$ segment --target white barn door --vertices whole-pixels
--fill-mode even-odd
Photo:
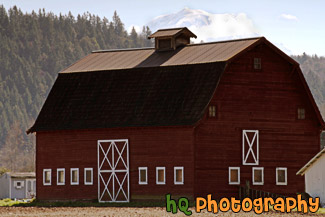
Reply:
[[[242,161],[243,165],[259,165],[259,131],[257,130],[243,130],[242,135]]]
[[[129,154],[128,139],[120,139],[118,140],[98,140],[98,202],[129,202]]]

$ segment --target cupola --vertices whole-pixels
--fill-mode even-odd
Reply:
[[[188,29],[185,27],[181,28],[161,29],[160,29],[148,37],[148,39],[154,38],[155,40],[155,50],[160,51],[175,50],[177,47],[182,46],[189,44],[190,44],[190,38],[192,37],[197,38],[197,36]]]

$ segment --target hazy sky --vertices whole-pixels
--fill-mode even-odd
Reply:
[[[189,0],[134,0],[130,1],[122,0],[104,0],[90,1],[80,0],[76,1],[68,0],[0,0],[0,4],[4,5],[7,10],[15,4],[25,12],[38,11],[39,8],[44,8],[47,12],[51,11],[57,14],[61,13],[66,14],[70,11],[75,15],[89,11],[90,13],[111,19],[115,9],[127,28],[132,25],[140,26],[144,25],[156,17],[160,15],[175,13],[187,7],[193,9],[200,9],[213,14],[235,14],[244,13],[253,23],[259,34],[265,36],[268,40],[277,45],[281,45],[289,50],[294,54],[302,54],[303,52],[325,56],[325,0],[245,0],[197,0],[193,1]]]

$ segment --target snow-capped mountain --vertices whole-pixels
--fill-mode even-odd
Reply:
[[[259,36],[258,30],[251,19],[247,17],[246,13],[232,14],[213,14],[202,10],[185,8],[184,9],[176,13],[158,16],[148,23],[147,24],[153,32],[158,29],[178,27],[187,27],[194,33],[199,37],[193,41],[198,42],[202,41],[206,42],[219,40],[240,38],[247,37],[254,37]]]

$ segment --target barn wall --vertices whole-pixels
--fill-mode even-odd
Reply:
[[[292,66],[281,57],[265,45],[260,45],[230,63],[222,77],[211,103],[217,106],[217,118],[207,118],[207,113],[196,130],[196,146],[195,151],[196,171],[195,175],[196,179],[195,191],[197,195],[205,195],[212,192],[216,197],[238,195],[238,185],[228,185],[228,167],[240,167],[241,185],[244,185],[247,179],[252,184],[252,166],[243,166],[242,161],[242,130],[259,130],[259,151],[260,163],[257,167],[264,167],[264,185],[251,187],[255,189],[259,189],[280,194],[290,195],[304,191],[304,177],[296,176],[296,172],[318,152],[320,147],[319,139],[320,133],[316,116],[296,71],[292,71]],[[276,186],[276,167],[288,167],[288,186]],[[297,120],[297,109],[300,105],[306,109],[306,120]],[[254,57],[260,57],[262,61],[262,70],[253,69]]]
[[[310,194],[310,196],[315,197],[319,197],[320,199],[320,203],[324,205],[325,205],[325,172],[324,168],[325,164],[325,156],[324,154],[309,168],[308,168],[305,174],[306,188],[306,192]]]
[[[193,185],[194,181],[193,172],[194,163],[193,158],[193,129],[180,127],[154,128],[147,128],[109,129],[95,130],[63,131],[41,132],[37,132],[37,162],[36,166],[37,182],[37,198],[43,200],[97,199],[98,190],[97,185],[97,140],[122,139],[128,139],[130,151],[130,191],[131,199],[158,198],[163,197],[167,193],[171,193],[174,195],[193,195]],[[174,185],[174,166],[184,166],[185,185]],[[162,166],[166,167],[166,185],[156,185],[156,166]],[[138,185],[138,167],[148,167],[148,185]],[[84,167],[92,167],[94,170],[93,185],[84,185]],[[56,186],[56,181],[57,177],[56,172],[56,168],[65,168],[65,185],[61,186]],[[79,185],[70,185],[70,168],[79,168]],[[52,186],[43,186],[43,169],[52,169]]]

